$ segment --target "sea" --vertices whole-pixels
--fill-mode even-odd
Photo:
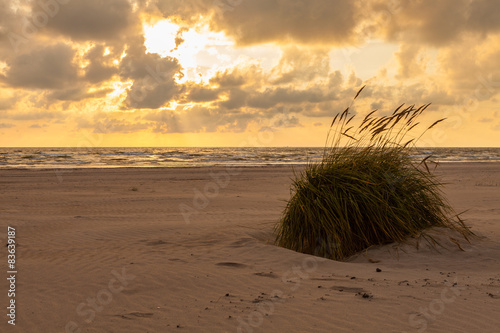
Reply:
[[[109,147],[105,148],[55,148],[0,148],[0,168],[45,169],[50,168],[108,168],[131,167],[195,167],[225,165],[238,166],[299,165],[320,161],[324,152],[324,147],[293,147],[215,148],[128,148]],[[500,148],[417,148],[412,150],[412,156],[416,162],[431,154],[431,160],[438,162],[500,162]]]

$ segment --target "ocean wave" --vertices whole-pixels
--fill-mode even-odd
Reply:
[[[13,167],[34,168],[51,166],[64,167],[122,167],[126,166],[149,167],[172,167],[176,166],[191,167],[217,165],[238,165],[245,166],[299,164],[304,164],[321,160],[325,148],[246,148],[122,148],[48,148],[0,148],[0,167],[5,168]],[[500,148],[427,148],[423,149],[413,149],[412,154],[413,159],[417,162],[432,154],[431,160],[442,162],[500,162]]]

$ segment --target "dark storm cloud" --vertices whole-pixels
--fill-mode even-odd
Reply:
[[[16,21],[18,21],[18,18],[11,6],[10,0],[0,0],[0,45],[8,43],[8,36],[12,29],[16,25]]]
[[[78,101],[90,98],[102,98],[112,91],[110,88],[96,89],[92,92],[88,92],[91,84],[96,84],[108,79],[117,72],[117,68],[106,65],[111,61],[103,55],[104,49],[102,45],[96,46],[89,51],[84,58],[90,62],[85,69],[85,75],[78,75],[79,69],[75,59],[76,49],[68,45],[60,43],[55,45],[43,46],[38,44],[33,46],[31,51],[26,52],[14,57],[10,57],[7,61],[8,68],[4,76],[0,76],[0,80],[11,87],[20,88],[45,90],[47,106],[57,101]]]
[[[195,23],[198,21],[201,15],[206,15],[211,12],[216,8],[216,1],[198,0],[157,0],[143,4],[143,8],[148,11],[154,13],[157,11],[167,17],[174,16],[180,17],[186,22],[190,24]]]
[[[104,81],[109,80],[112,76],[118,72],[117,67],[112,64],[113,56],[112,52],[106,56],[104,55],[106,47],[101,43],[100,45],[96,45],[86,54],[85,59],[89,60],[90,64],[85,68],[85,79],[89,82],[95,84]]]
[[[225,70],[216,73],[210,80],[210,84],[218,86],[217,89],[203,92],[219,95],[220,99],[217,103],[218,107],[231,111],[247,112],[246,109],[266,110],[280,105],[299,106],[303,104],[311,104],[338,99],[338,92],[343,90],[344,79],[339,71],[329,75],[329,54],[324,50],[310,50],[302,48],[292,47],[286,48],[278,64],[265,74],[260,66],[252,65]],[[194,92],[186,95],[186,102],[194,101],[193,96],[203,87],[189,87]],[[348,82],[354,85],[361,82]]]
[[[243,1],[231,10],[226,10],[221,15],[216,15],[213,24],[216,29],[224,30],[227,34],[234,37],[238,43],[246,45],[266,42],[291,40],[302,43],[317,43],[340,44],[351,41],[357,21],[356,10],[353,1],[345,0],[315,0],[311,1],[299,0],[253,0],[251,1]]]
[[[127,107],[138,109],[154,109],[162,107],[166,103],[174,98],[179,92],[179,87],[173,80],[163,83],[156,84],[153,79],[149,80],[145,79],[143,80],[136,80],[132,86],[128,91],[128,94],[125,102]]]
[[[331,105],[324,109],[318,107],[318,105],[335,101],[348,103],[348,99],[352,99],[355,93],[354,88],[361,86],[361,80],[354,75],[350,75],[346,80],[339,71],[329,74],[329,53],[291,48],[284,53],[277,66],[267,73],[263,73],[262,68],[254,65],[229,69],[215,73],[209,83],[216,86],[216,88],[191,84],[186,87],[186,92],[181,100],[183,103],[196,102],[201,99],[206,102],[213,102],[217,94],[219,100],[209,106],[217,108],[226,113],[243,114],[249,115],[257,120],[265,116],[273,109],[280,107],[286,107],[293,113],[299,113],[315,116],[331,115]]]
[[[472,2],[470,6],[470,10],[468,20],[468,25],[470,28],[480,32],[485,33],[492,31],[500,31],[500,20],[499,16],[500,10],[500,2],[497,0],[477,0]]]
[[[136,20],[134,16],[130,2],[127,0],[72,0],[70,1],[65,1],[48,21],[47,28],[69,37],[74,40],[89,40],[93,41],[100,40],[111,40],[118,39],[124,31],[132,25]],[[40,4],[48,1],[33,2],[33,11],[42,11]]]
[[[430,2],[426,1],[419,1],[408,0],[404,1],[398,1],[397,11],[384,18],[384,21],[375,22],[388,39],[397,40],[412,38],[416,43],[417,41],[434,44],[440,44],[455,38],[464,28],[467,13],[466,6],[467,0],[443,0]],[[379,11],[386,7],[386,1],[373,1],[375,12]]]
[[[349,0],[231,0],[206,1],[196,0],[159,0],[156,7],[167,17],[176,16],[181,18],[190,24],[201,15],[214,14],[211,24],[213,29],[225,32],[239,43],[244,45],[257,44],[275,41],[293,41],[301,43],[318,43],[339,44],[348,42],[353,38],[354,30],[358,21],[357,12],[354,2]]]
[[[172,100],[182,91],[182,87],[175,81],[176,77],[182,77],[181,67],[177,59],[169,57],[162,58],[160,55],[153,53],[146,53],[142,38],[137,38],[137,41],[132,41],[127,50],[127,54],[122,60],[119,67],[119,75],[124,80],[133,80],[133,86],[129,89],[125,103],[126,107],[141,109],[142,108],[158,108]]]
[[[73,60],[76,51],[70,46],[60,43],[55,45],[37,47],[30,51],[13,58],[8,62],[9,68],[4,76],[0,76],[0,80],[13,87],[33,89],[57,89],[66,87],[75,83],[78,79],[78,69]]]
[[[228,69],[223,72],[219,72],[210,79],[210,83],[218,85],[222,87],[236,87],[244,85],[246,82],[244,75],[238,71],[237,67],[236,69]]]
[[[218,89],[213,89],[209,87],[201,86],[198,85],[191,87],[187,98],[190,101],[198,103],[216,101],[218,98],[220,93]]]
[[[424,43],[438,46],[456,39],[466,32],[485,34],[500,31],[500,21],[498,17],[500,2],[496,0],[451,0],[429,1],[405,0],[286,0],[218,0],[214,1],[192,0],[159,0],[151,2],[148,8],[151,12],[153,7],[166,17],[184,21],[188,25],[196,22],[202,17],[212,16],[211,25],[214,30],[221,31],[234,38],[239,45],[261,44],[268,42],[334,45],[356,44],[372,37],[398,41],[411,39],[413,43]]]
[[[242,89],[235,87],[236,88],[231,88],[225,91],[229,98],[226,100],[220,102],[219,104],[220,106],[229,110],[233,110],[241,108],[245,106],[249,97],[250,93]]]
[[[364,7],[367,12],[372,11],[376,13],[385,12],[385,17],[369,22],[375,29],[389,40],[403,41],[411,39],[413,43],[421,43],[441,46],[459,38],[466,32],[478,33],[484,35],[500,31],[500,22],[498,15],[500,8],[500,2],[495,0],[454,0],[424,1],[406,0],[390,1],[374,0],[365,2],[372,5]]]
[[[376,0],[163,0],[154,1],[130,0],[63,0],[50,14],[44,6],[57,0],[19,0],[35,13],[45,12],[51,17],[16,54],[12,51],[8,32],[22,31],[31,13],[13,10],[12,1],[0,0],[0,59],[8,64],[0,73],[0,82],[7,88],[42,89],[27,92],[26,96],[40,96],[36,110],[19,110],[11,112],[19,99],[0,99],[0,111],[12,119],[22,120],[64,117],[58,108],[69,109],[75,101],[104,98],[110,92],[109,81],[113,79],[131,83],[121,109],[148,109],[135,114],[133,119],[119,120],[103,115],[90,124],[93,128],[113,128],[113,132],[128,133],[147,129],[160,133],[244,131],[252,121],[266,128],[265,121],[273,116],[277,108],[287,108],[290,113],[288,126],[300,126],[297,116],[324,117],[343,111],[363,82],[353,74],[344,78],[340,71],[330,68],[329,52],[333,45],[357,45],[370,37],[400,42],[402,46],[396,56],[401,66],[396,79],[412,79],[421,74],[426,75],[426,61],[418,56],[425,53],[427,45],[443,46],[436,61],[443,77],[454,81],[441,87],[427,75],[419,83],[385,85],[374,78],[362,94],[373,107],[398,104],[397,100],[448,105],[457,103],[457,96],[450,87],[455,84],[463,88],[474,89],[485,80],[483,91],[500,91],[498,38],[480,38],[500,31],[500,1],[486,0],[394,1]],[[214,31],[223,31],[240,45],[256,45],[272,42],[282,47],[283,54],[277,66],[268,71],[255,64],[242,65],[216,73],[207,83],[178,83],[184,72],[177,59],[146,52],[142,28],[139,21],[140,11],[160,14],[182,25],[175,38],[177,48],[184,42],[183,34],[204,19]],[[177,111],[154,110],[165,106],[172,101],[180,102]],[[26,105],[35,104],[26,97]]]
[[[252,65],[243,68],[237,67],[218,72],[208,81],[212,84],[218,85],[222,88],[232,88],[251,85],[259,85],[263,83],[264,76],[262,72],[262,68],[256,65]]]

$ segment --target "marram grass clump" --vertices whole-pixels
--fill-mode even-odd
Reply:
[[[291,188],[292,194],[276,230],[278,245],[293,250],[337,260],[343,260],[371,246],[404,241],[410,237],[424,237],[434,246],[440,244],[424,231],[431,227],[443,227],[457,231],[468,241],[473,234],[464,224],[459,215],[455,214],[443,196],[440,183],[428,168],[427,157],[418,164],[411,160],[411,150],[418,138],[409,138],[413,130],[419,125],[418,118],[430,104],[416,108],[412,105],[407,107],[400,106],[389,116],[375,116],[375,111],[365,116],[355,129],[354,125],[356,116],[350,114],[349,107],[334,118],[328,135],[322,162],[310,164],[295,179]],[[445,119],[441,119],[427,127],[426,131]],[[356,95],[353,101],[358,97],[364,86]]]

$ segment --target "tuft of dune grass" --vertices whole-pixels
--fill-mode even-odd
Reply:
[[[424,133],[444,120],[439,119],[425,129],[419,137],[410,138],[410,134],[420,125],[418,118],[431,104],[418,107],[401,105],[389,116],[376,116],[376,109],[364,117],[357,127],[353,125],[357,115],[351,115],[350,107],[335,116],[328,132],[324,154],[321,162],[309,164],[304,171],[297,175],[291,186],[291,197],[275,229],[277,245],[293,250],[336,260],[343,260],[371,246],[404,241],[409,237],[425,237],[433,246],[441,245],[424,231],[432,227],[442,227],[457,231],[468,241],[473,234],[458,215],[454,213],[442,193],[442,184],[431,172],[427,163],[429,156],[418,163],[412,162],[410,150]],[[364,87],[358,91],[352,102],[359,96]]]

